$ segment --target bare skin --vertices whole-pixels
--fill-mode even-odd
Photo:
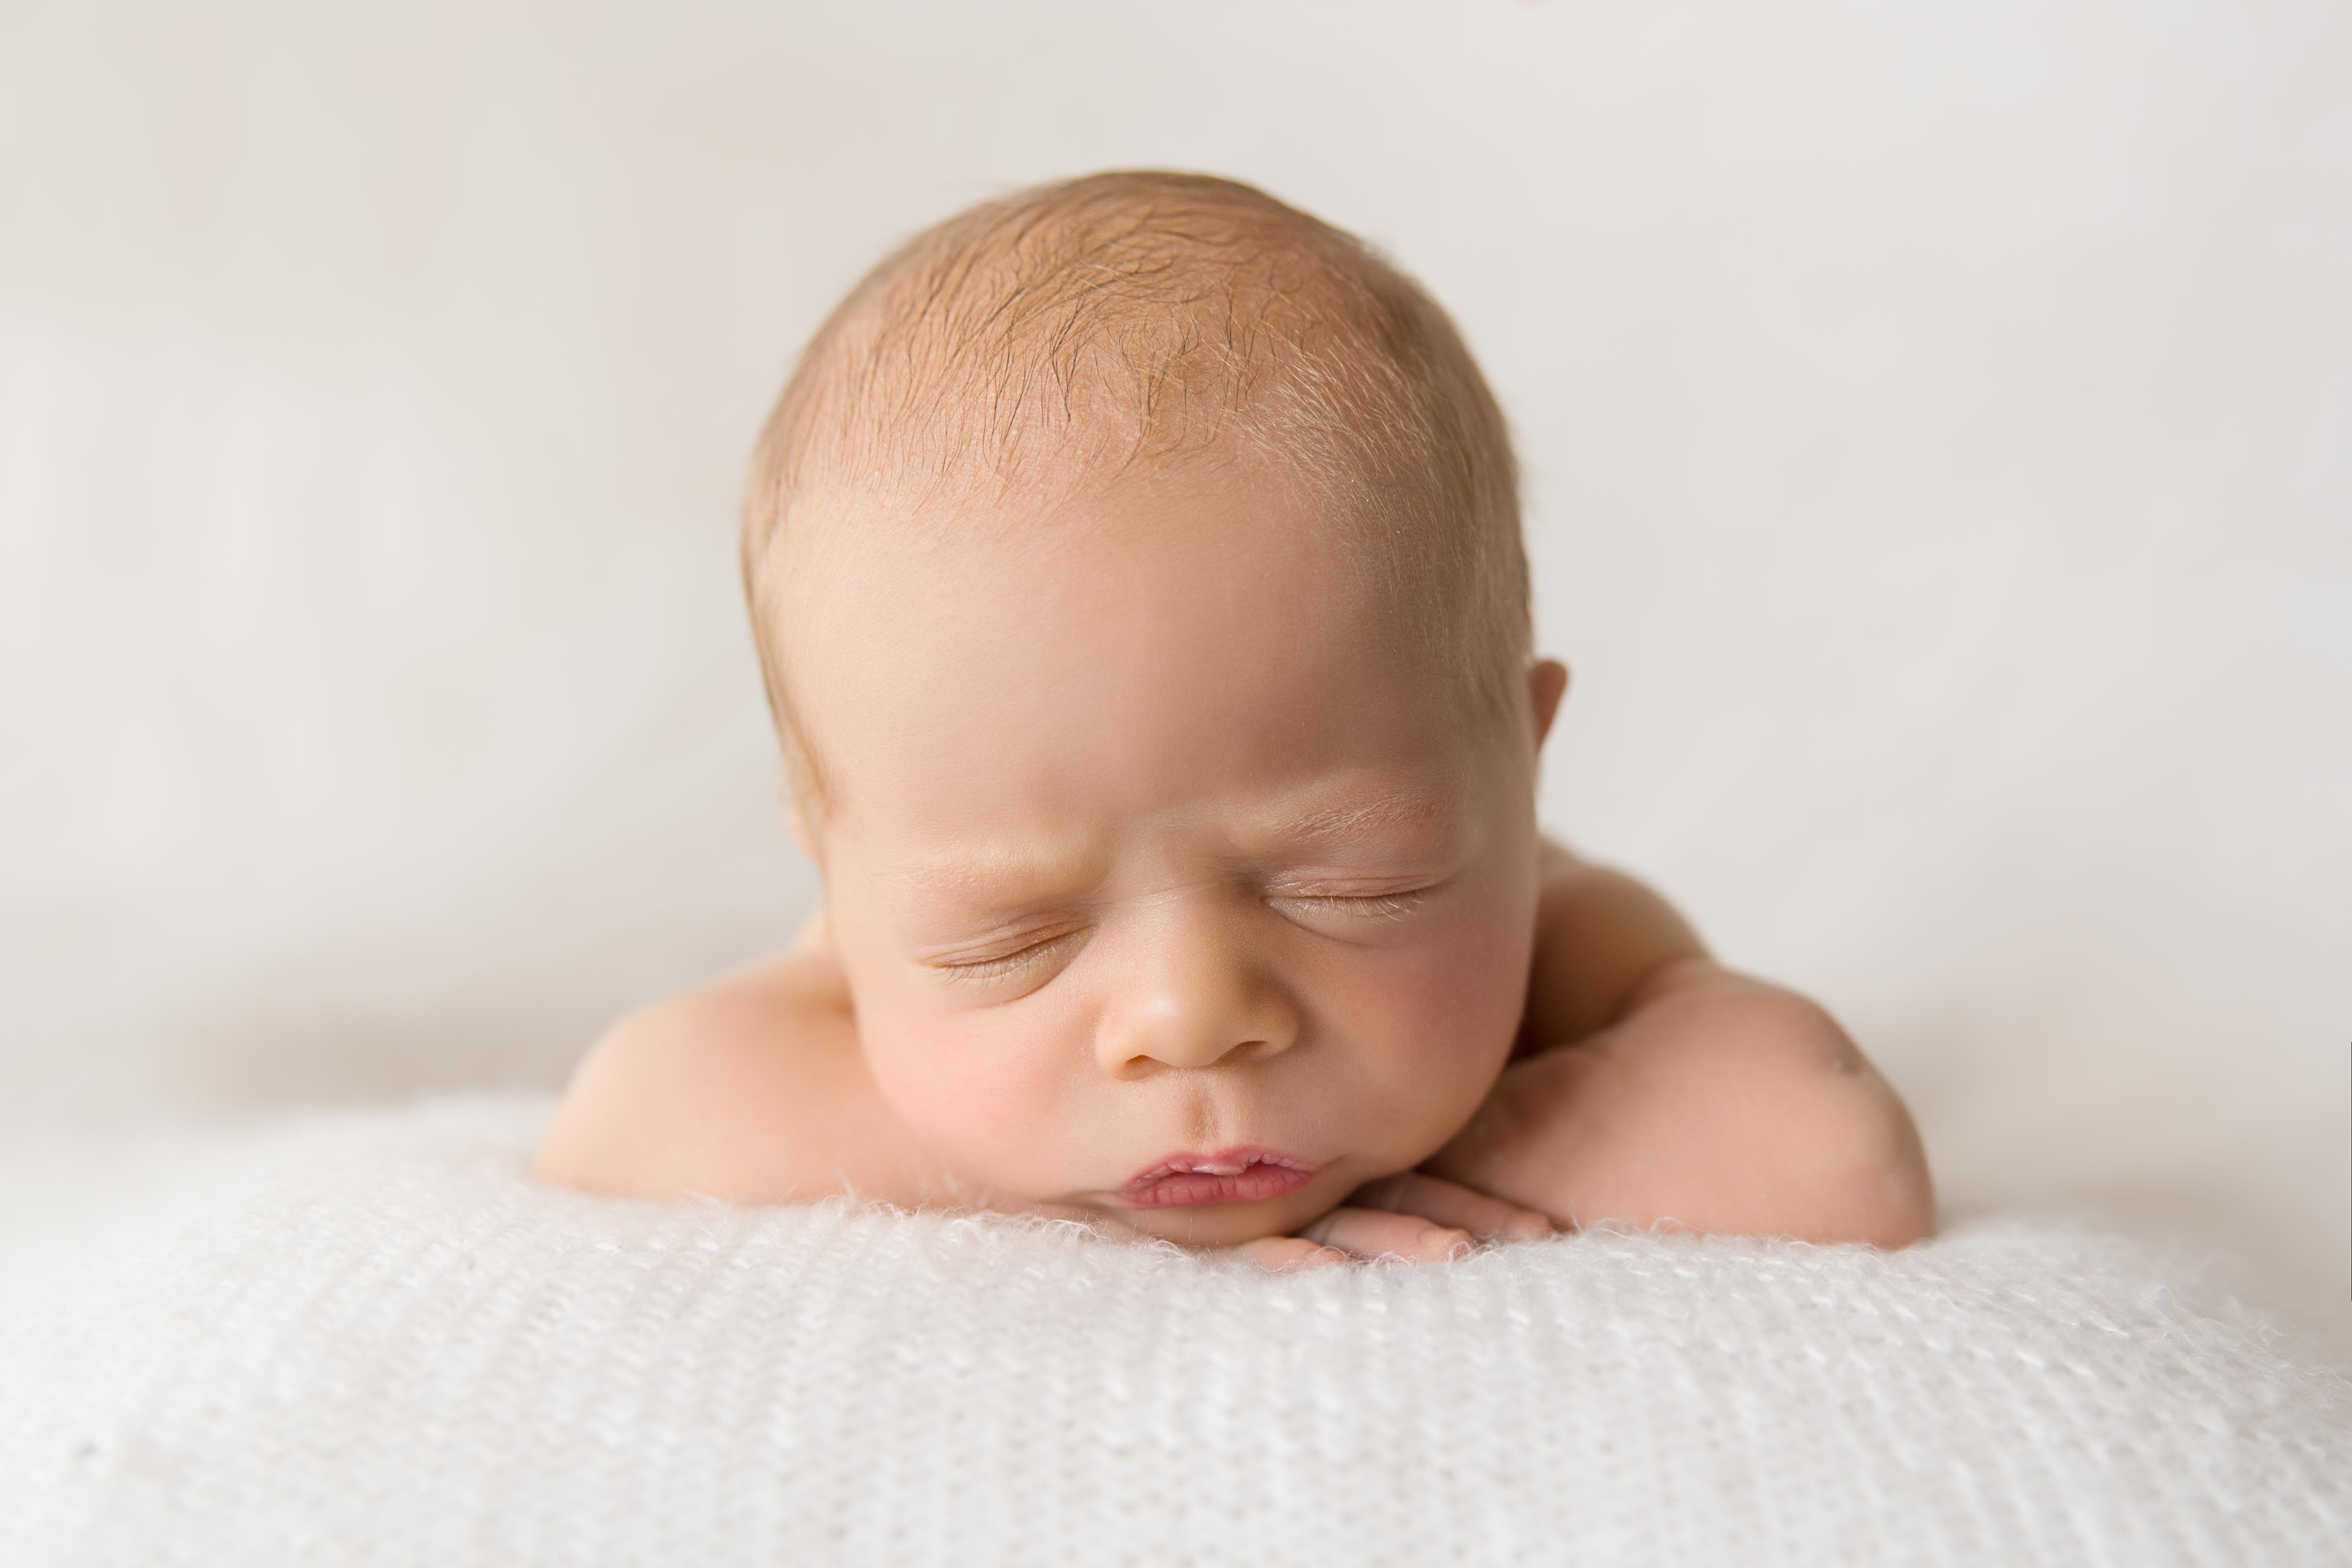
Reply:
[[[1593,1223],[1903,1246],[1932,1233],[1934,1196],[1922,1146],[1903,1104],[1828,1015],[1796,994],[1723,969],[1663,901],[1633,880],[1546,845],[1544,907],[1521,1048],[1467,1127],[1418,1170],[1371,1182],[1297,1235],[1244,1242],[1244,1253],[1276,1268],[1389,1255],[1432,1261],[1457,1256],[1475,1239],[1527,1239]],[[787,952],[633,1016],[607,1036],[583,1067],[539,1155],[541,1175],[591,1190],[660,1199],[698,1194],[750,1204],[791,1204],[845,1192],[908,1206],[986,1203],[894,1122],[862,1067],[847,983],[819,914]]]
[[[1904,1246],[1932,1229],[1933,1194],[1920,1142],[1902,1103],[1825,1011],[1789,991],[1724,970],[1658,896],[1537,836],[1533,763],[1568,681],[1557,662],[1529,667],[1524,711],[1509,724],[1465,728],[1460,700],[1347,565],[1329,520],[1265,476],[1211,467],[1136,478],[1048,505],[1008,500],[984,550],[889,528],[846,499],[840,529],[812,528],[792,670],[832,785],[822,809],[795,813],[795,831],[825,873],[826,908],[787,952],[624,1019],[583,1063],[537,1156],[541,1175],[599,1193],[782,1205],[845,1192],[905,1205],[964,1205],[1053,1215],[1298,1268],[1356,1256],[1445,1259],[1485,1239],[1606,1223]],[[1150,1173],[1169,1154],[1256,1148],[1231,1195],[1162,1203]]]

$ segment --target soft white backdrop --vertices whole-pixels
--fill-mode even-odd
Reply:
[[[1727,957],[1827,1000],[1915,1103],[1952,1213],[2096,1205],[2124,1225],[2235,1248],[2270,1300],[2351,1346],[2352,1149],[2352,15],[2332,0],[1893,4],[1405,3],[286,5],[7,5],[0,31],[0,1137],[493,1086],[551,1086],[614,1013],[780,942],[814,891],[774,815],[775,773],[732,568],[740,465],[794,349],[832,300],[899,236],[970,201],[1046,176],[1137,163],[1230,172],[1378,239],[1454,310],[1515,421],[1524,453],[1542,641],[1577,671],[1544,783],[1553,828],[1659,883]]]

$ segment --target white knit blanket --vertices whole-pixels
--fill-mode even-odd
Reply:
[[[1454,1267],[1357,1266],[1294,1277],[1040,1225],[826,1206],[766,1211],[601,1202],[533,1184],[520,1172],[546,1103],[476,1103],[279,1126],[89,1234],[15,1249],[0,1289],[0,1561],[10,1564],[1134,1563],[2319,1563],[2352,1560],[2352,1384],[2158,1255],[2096,1233],[2011,1222],[1969,1225],[1906,1252],[1596,1234],[1483,1253]]]

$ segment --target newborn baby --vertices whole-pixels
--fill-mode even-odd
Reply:
[[[1444,311],[1360,242],[1244,185],[1196,175],[1114,173],[1035,189],[968,211],[916,237],[856,286],[810,342],[760,439],[746,511],[742,565],[798,840],[823,870],[824,905],[790,952],[624,1019],[584,1062],[538,1153],[542,1174],[600,1193],[782,1204],[831,1194],[1054,1215],[1296,1267],[1351,1256],[1444,1258],[1486,1238],[1609,1221],[1901,1246],[1929,1232],[1934,1203],[1922,1148],[1905,1108],[1832,1017],[1799,994],[1723,969],[1657,895],[1538,837],[1536,761],[1569,675],[1533,655],[1513,455],[1497,405]]]

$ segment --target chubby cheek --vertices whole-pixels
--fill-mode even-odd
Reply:
[[[1053,1047],[1052,1031],[1033,1021],[1014,1022],[1020,1008],[941,1014],[872,1009],[861,1019],[860,1035],[872,1077],[886,1106],[927,1150],[969,1177],[1020,1194],[1034,1184],[1033,1168],[1051,1158],[1068,1079],[1064,1058]]]
[[[1357,960],[1323,987],[1325,1008],[1340,1037],[1354,1041],[1365,1088],[1379,1097],[1378,1116],[1394,1156],[1415,1163],[1452,1137],[1481,1104],[1505,1066],[1523,1010],[1533,938],[1533,910],[1518,911],[1514,904],[1470,921],[1427,946]]]

